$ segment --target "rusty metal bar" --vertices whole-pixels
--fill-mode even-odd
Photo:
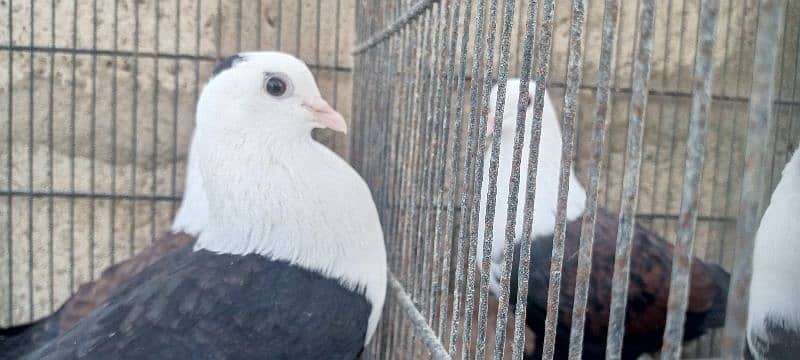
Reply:
[[[663,360],[680,358],[681,354],[685,319],[688,302],[690,269],[693,257],[694,239],[698,212],[699,192],[699,184],[704,164],[705,146],[705,136],[710,105],[710,95],[712,88],[713,64],[713,53],[716,37],[716,31],[719,9],[719,0],[705,0],[701,3],[700,24],[695,62],[694,95],[691,109],[687,159],[684,171],[683,193],[676,244],[674,250],[667,318],[661,354]]]
[[[432,6],[434,2],[438,2],[440,0],[421,0],[413,5],[395,21],[388,26],[365,41],[357,45],[352,49],[351,54],[358,56],[367,50],[382,42],[394,34],[406,25],[410,23]]]
[[[745,346],[745,332],[747,321],[747,311],[749,300],[749,289],[752,272],[752,254],[755,234],[762,211],[764,175],[762,165],[767,156],[767,143],[772,117],[773,99],[775,95],[775,80],[778,46],[784,19],[784,0],[762,0],[759,4],[759,19],[756,40],[750,105],[743,178],[736,234],[736,245],[737,253],[728,296],[726,322],[722,339],[723,359],[740,359]]]
[[[593,116],[591,159],[587,177],[589,182],[586,204],[586,209],[582,219],[581,236],[579,247],[575,294],[573,301],[573,307],[569,351],[569,359],[577,360],[582,358],[584,329],[592,262],[592,251],[598,204],[600,181],[603,165],[603,154],[606,149],[605,140],[611,109],[611,104],[610,90],[613,77],[616,45],[617,41],[616,32],[618,27],[619,11],[619,0],[606,0],[605,5],[603,23],[603,35],[601,49],[598,79],[598,88]]]
[[[620,359],[624,334],[625,312],[627,301],[627,294],[629,279],[631,246],[635,224],[635,219],[634,215],[637,207],[642,151],[641,145],[642,141],[647,103],[648,85],[654,30],[654,16],[656,0],[641,0],[640,5],[640,37],[633,72],[633,92],[629,112],[629,119],[625,166],[623,178],[623,186],[615,257],[614,272],[612,282],[612,294],[606,352],[606,359]]]

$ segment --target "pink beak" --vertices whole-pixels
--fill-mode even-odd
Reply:
[[[486,131],[487,137],[491,135],[494,128],[495,122],[495,114],[492,110],[488,115],[487,120],[487,127]]]
[[[344,133],[347,133],[347,125],[342,115],[330,106],[326,101],[321,98],[319,98],[309,103],[303,103],[304,106],[308,108],[311,112],[315,122],[319,123],[322,127],[337,131]]]

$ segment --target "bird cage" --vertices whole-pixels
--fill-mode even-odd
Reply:
[[[309,65],[324,96],[349,119],[352,58],[349,54],[354,18],[354,1],[102,1],[77,0],[71,1],[2,1],[0,21],[0,75],[2,146],[0,153],[3,170],[0,179],[0,250],[0,294],[0,325],[22,324],[53,312],[81,284],[99,277],[104,269],[135,254],[168,229],[183,191],[188,146],[193,127],[196,98],[219,59],[241,51],[271,49],[294,53]],[[346,137],[319,131],[317,138],[346,158],[349,152]]]
[[[168,227],[181,198],[196,97],[217,61],[239,51],[276,49],[297,55],[309,65],[323,93],[351,124],[347,137],[320,131],[314,136],[353,164],[371,187],[383,224],[390,270],[387,300],[380,326],[364,356],[368,358],[522,358],[536,336],[545,337],[545,352],[552,350],[556,326],[534,335],[525,325],[526,307],[508,305],[510,294],[541,292],[553,305],[559,291],[528,288],[523,276],[514,289],[508,281],[518,272],[506,271],[499,297],[490,290],[485,270],[489,253],[477,253],[479,223],[490,227],[492,216],[479,216],[480,188],[498,186],[498,175],[482,171],[508,160],[517,175],[530,154],[517,149],[514,160],[493,155],[497,134],[485,130],[490,113],[502,120],[502,108],[489,108],[491,86],[518,77],[549,93],[559,117],[564,142],[559,162],[568,178],[572,169],[587,190],[587,209],[599,207],[621,214],[623,236],[639,223],[674,244],[678,258],[697,257],[725,268],[732,276],[726,326],[681,347],[682,314],[687,306],[688,262],[675,268],[670,290],[679,301],[670,304],[664,350],[672,358],[734,357],[742,348],[753,235],[783,166],[800,141],[800,70],[800,3],[791,1],[681,0],[596,1],[514,0],[411,0],[389,1],[318,0],[4,1],[0,6],[0,76],[0,264],[0,326],[24,323],[51,313],[83,283],[99,277],[104,269],[139,252]],[[619,236],[612,304],[624,310],[633,239]],[[609,315],[609,358],[618,358],[625,329],[623,310]],[[586,271],[593,240],[588,238],[579,245],[580,269]],[[565,258],[563,239],[554,238],[552,259]],[[534,117],[541,120],[544,98],[530,98]],[[507,246],[506,260],[531,247],[524,239],[520,250]],[[534,215],[524,198],[518,198],[516,212]],[[594,221],[597,211],[587,211],[585,221]],[[517,181],[516,187],[531,188],[536,184]],[[566,209],[566,190],[557,205]],[[553,261],[553,273],[560,273],[560,261]],[[580,342],[580,330],[566,336]]]
[[[366,178],[376,196],[385,230],[390,264],[390,295],[381,327],[370,350],[378,358],[521,358],[533,336],[543,337],[543,354],[552,356],[557,329],[555,319],[561,278],[576,277],[572,330],[560,335],[571,339],[570,356],[578,356],[584,329],[593,233],[584,230],[579,248],[565,254],[564,231],[570,167],[588,190],[583,226],[595,223],[599,207],[620,213],[608,328],[607,358],[619,358],[625,329],[626,293],[628,289],[634,224],[641,224],[676,245],[674,265],[662,355],[673,358],[739,357],[743,344],[753,235],[762,209],[800,138],[797,108],[799,23],[789,20],[800,8],[794,2],[682,1],[522,1],[504,0],[372,2],[357,9],[356,43],[354,47],[354,102],[351,162]],[[490,246],[492,229],[482,233],[477,223],[491,229],[492,219],[478,210],[481,185],[488,187],[489,204],[507,201],[495,191],[503,180],[512,188],[527,187],[529,196],[542,186],[520,181],[520,165],[536,157],[521,149],[522,132],[518,129],[513,156],[498,156],[499,130],[487,131],[487,117],[503,118],[502,95],[493,108],[488,97],[494,83],[502,87],[510,77],[536,84],[531,108],[535,121],[523,131],[543,132],[540,90],[547,89],[559,115],[564,139],[560,160],[561,172],[549,288],[532,288],[525,284],[529,264],[521,262],[519,273],[509,265],[516,252],[530,253],[530,222],[520,232],[511,221],[493,225],[505,227],[504,270],[500,291],[491,291],[487,266],[495,255],[488,250],[478,253],[476,245]],[[684,313],[687,309],[690,258],[693,254],[732,272],[725,331],[714,331],[682,347]],[[524,298],[517,298],[517,308],[508,305],[510,296],[537,292],[547,299],[545,333],[526,334]],[[530,201],[510,190],[508,220],[525,211],[525,222],[535,216]],[[503,161],[510,162],[513,176],[499,180],[497,169]],[[577,273],[567,274],[564,258],[579,257]],[[507,239],[522,237],[519,249]],[[531,145],[531,154],[544,151],[542,146]]]

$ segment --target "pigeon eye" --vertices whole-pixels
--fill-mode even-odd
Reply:
[[[275,97],[281,97],[286,94],[289,87],[286,81],[281,78],[282,77],[276,76],[271,76],[266,79],[265,85],[265,90],[271,95]]]

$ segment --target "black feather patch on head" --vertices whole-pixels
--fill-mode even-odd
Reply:
[[[244,58],[238,54],[235,54],[224,59],[219,62],[214,69],[212,73],[212,77],[213,77],[226,70],[234,66],[237,62],[245,60]]]

